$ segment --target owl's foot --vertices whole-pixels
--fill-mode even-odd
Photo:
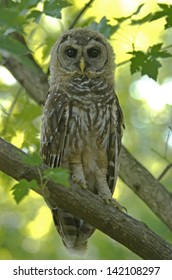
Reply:
[[[103,198],[106,204],[111,204],[116,208],[122,212],[125,212],[123,211],[127,212],[127,209],[118,203],[114,198],[107,196],[103,196]]]
[[[75,174],[73,174],[72,177],[72,181],[76,184],[78,184],[81,188],[86,189],[87,188],[87,184],[86,183],[85,178],[84,178],[81,176],[79,176]]]

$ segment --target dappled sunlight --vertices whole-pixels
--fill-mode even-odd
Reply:
[[[11,143],[16,146],[16,147],[21,148],[24,141],[24,132],[20,131],[16,131],[16,135],[12,138]]]
[[[119,198],[121,194],[120,187],[120,181],[121,180],[117,179],[117,183],[115,188],[115,192],[114,192],[113,196],[117,201],[118,199]]]
[[[52,217],[50,211],[46,205],[43,205],[39,210],[39,211],[35,217],[35,219],[29,222],[26,228],[27,235],[32,238],[34,239],[38,239],[41,238],[49,232],[51,224],[52,224]]]
[[[22,244],[21,245],[24,250],[32,254],[33,254],[37,253],[40,249],[41,245],[41,241],[33,239],[33,238],[32,238],[27,237],[25,238],[22,240]]]
[[[0,215],[0,226],[3,227],[10,229],[16,229],[21,228],[20,218],[18,214],[14,213],[10,210],[5,212],[1,214]]]
[[[17,82],[16,80],[12,75],[5,67],[1,66],[0,67],[0,81],[1,81],[8,85],[13,85]]]
[[[11,250],[5,249],[7,248],[0,247],[0,260],[11,260],[12,259],[12,255],[10,251]]]
[[[133,98],[140,100],[145,100],[150,109],[156,112],[160,112],[164,110],[166,105],[172,105],[172,78],[168,79],[167,79],[161,84],[160,84],[156,81],[152,79],[147,76],[143,76],[138,80],[133,83],[130,87],[130,93]]]

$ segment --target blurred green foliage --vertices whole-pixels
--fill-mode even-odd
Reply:
[[[117,66],[116,75],[116,83],[117,91],[124,113],[126,128],[124,135],[123,143],[140,162],[157,178],[167,164],[171,163],[172,155],[172,138],[171,134],[172,120],[172,90],[170,93],[170,86],[172,88],[171,48],[172,44],[172,6],[166,1],[162,4],[150,5],[155,1],[145,1],[145,5],[140,5],[140,1],[132,1],[133,7],[127,10],[125,6],[125,1],[116,1],[115,8],[113,0],[107,0],[106,4],[114,8],[105,15],[101,5],[104,1],[95,1],[79,19],[75,26],[87,26],[101,32],[107,37],[114,48],[116,55]],[[17,58],[21,62],[34,71],[34,67],[28,61],[28,54],[32,54],[37,62],[42,68],[44,72],[48,72],[48,66],[50,49],[59,35],[73,23],[77,15],[88,1],[45,1],[30,0],[12,1],[0,1],[4,8],[0,10],[0,60],[3,66],[2,56],[9,53]],[[76,259],[76,256],[70,256],[65,250],[52,222],[51,214],[42,197],[32,191],[17,205],[12,196],[11,188],[16,184],[22,186],[23,182],[19,183],[0,172],[0,259]],[[39,154],[40,140],[40,128],[42,108],[31,99],[20,85],[10,75],[2,65],[0,71],[0,136],[30,154]],[[145,222],[153,230],[167,240],[172,241],[171,233],[167,228],[133,192],[119,179],[115,193],[115,197],[127,208],[129,214],[138,219]],[[89,239],[89,247],[86,259],[140,259],[136,255],[124,247],[98,231]],[[171,171],[162,178],[162,182],[170,192],[171,190]],[[14,37],[16,33],[25,37],[26,47]],[[20,200],[20,189],[18,189],[17,201]],[[13,192],[18,188],[14,187]]]

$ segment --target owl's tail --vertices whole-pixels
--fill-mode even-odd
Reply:
[[[63,209],[58,209],[52,210],[52,211],[54,222],[64,244],[68,250],[71,254],[83,255],[86,254],[87,250],[87,241],[90,236],[94,233],[95,229],[88,223],[74,216]]]

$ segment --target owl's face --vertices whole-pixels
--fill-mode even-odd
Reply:
[[[114,64],[114,60],[112,48],[106,40],[100,33],[86,29],[78,28],[67,31],[64,33],[62,37],[58,40],[53,48],[52,53],[51,60],[51,64],[53,64],[53,72],[55,66],[57,70],[65,70],[66,72],[80,75],[99,74],[103,72],[106,72],[109,67],[113,68]]]

